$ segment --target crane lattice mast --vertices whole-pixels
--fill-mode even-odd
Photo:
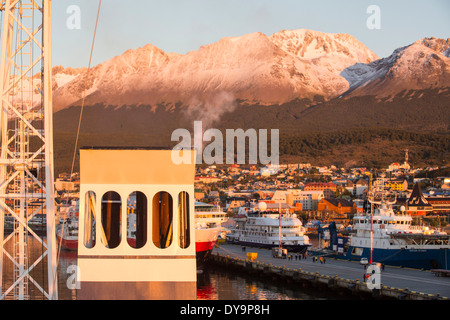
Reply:
[[[0,121],[1,143],[0,170],[0,300],[11,296],[21,300],[30,298],[29,288],[32,284],[48,299],[57,299],[55,213],[54,190],[52,112],[52,65],[51,36],[51,0],[0,0],[2,24],[0,74]],[[33,278],[33,269],[40,264],[46,272],[46,281]],[[42,249],[42,254],[35,259],[29,247],[31,241],[38,242]],[[30,221],[37,220],[42,223],[42,233],[31,227]],[[10,260],[13,274],[3,266]]]

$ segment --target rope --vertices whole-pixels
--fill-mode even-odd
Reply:
[[[78,125],[76,138],[73,156],[72,164],[71,168],[70,181],[72,178],[76,154],[78,143],[82,117],[85,101],[86,96],[87,84],[90,74],[91,65],[94,46],[96,35],[99,18],[100,11],[101,5],[102,0],[99,0],[99,2],[96,20],[93,39],[91,47],[89,62],[88,68],[85,80],[84,88],[81,107],[79,120]]]
[[[95,41],[99,19],[102,0],[99,0],[93,38],[91,46],[90,55],[87,73],[86,75],[83,93],[82,103],[80,113],[76,138],[73,156],[71,171],[69,181],[71,181],[72,177],[75,160],[78,143],[81,123],[82,117],[85,101],[87,86],[87,82],[89,78]],[[60,254],[64,232],[65,219],[64,219],[61,231],[61,235],[59,244],[59,248],[57,258],[57,265],[59,265]],[[54,284],[56,281],[56,273],[54,276]]]

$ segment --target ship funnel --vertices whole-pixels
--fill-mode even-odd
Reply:
[[[80,152],[80,202],[78,260],[80,289],[77,293],[77,299],[84,300],[191,300],[196,299],[196,262],[195,247],[194,198],[195,152],[190,150],[191,164],[174,164],[171,159],[171,150],[112,148],[83,148]]]

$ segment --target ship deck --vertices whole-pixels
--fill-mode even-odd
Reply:
[[[447,240],[447,242],[450,238],[450,235],[436,235],[432,234],[428,235],[408,233],[400,234],[402,233],[396,233],[398,234],[393,234],[392,237],[397,238],[402,238],[417,239],[436,240]]]
[[[357,262],[336,258],[326,258],[326,263],[313,262],[311,256],[306,259],[281,259],[273,258],[271,250],[265,249],[247,247],[243,252],[241,245],[226,244],[222,244],[218,247],[214,248],[213,254],[228,255],[233,258],[246,259],[247,252],[255,252],[258,254],[256,260],[260,263],[271,264],[275,266],[283,266],[289,268],[318,273],[322,275],[362,281],[364,273],[364,267]],[[450,298],[450,277],[437,277],[430,271],[408,268],[403,268],[390,266],[386,266],[381,273],[381,282],[383,286],[409,290],[427,294],[437,295]]]
[[[393,239],[401,239],[405,241],[405,242],[409,244],[422,245],[446,245],[448,246],[450,239],[450,235],[436,235],[432,234],[430,235],[416,234],[412,234],[406,233],[404,234],[399,234],[391,235],[392,240]]]

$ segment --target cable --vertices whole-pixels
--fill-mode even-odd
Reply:
[[[71,169],[69,180],[69,183],[72,179],[72,177],[76,154],[78,143],[82,117],[83,112],[84,108],[87,85],[87,83],[89,78],[94,47],[96,36],[99,19],[100,12],[102,0],[99,0],[99,2],[96,19],[93,38],[91,46],[90,55],[87,73],[86,75],[84,87],[81,107],[79,120],[78,125],[76,138]],[[60,247],[61,249],[61,245],[63,237],[63,228],[61,231]],[[59,253],[58,255],[58,265],[59,263]],[[64,220],[63,225],[64,225]]]
[[[96,20],[93,39],[91,47],[91,49],[88,68],[85,80],[84,88],[81,107],[79,120],[78,125],[76,138],[73,157],[71,169],[70,179],[71,181],[72,177],[74,166],[79,137],[79,135],[81,124],[82,116],[84,108],[86,93],[87,83],[89,78],[92,58],[94,46],[96,35],[100,12],[102,0],[99,0],[98,10]]]
[[[94,47],[96,36],[99,19],[102,0],[99,0],[93,38],[91,46],[90,55],[87,73],[86,75],[84,87],[81,107],[79,120],[78,125],[76,138],[71,169],[69,180],[70,183],[72,181],[72,177],[76,154],[78,143],[82,117],[85,101],[86,94],[87,84],[89,78]],[[59,265],[60,254],[61,250],[62,242],[64,234],[64,230],[65,218],[63,224],[61,231],[61,235],[59,245],[59,249],[57,257],[57,265]],[[54,277],[54,282],[56,282],[56,273]]]

